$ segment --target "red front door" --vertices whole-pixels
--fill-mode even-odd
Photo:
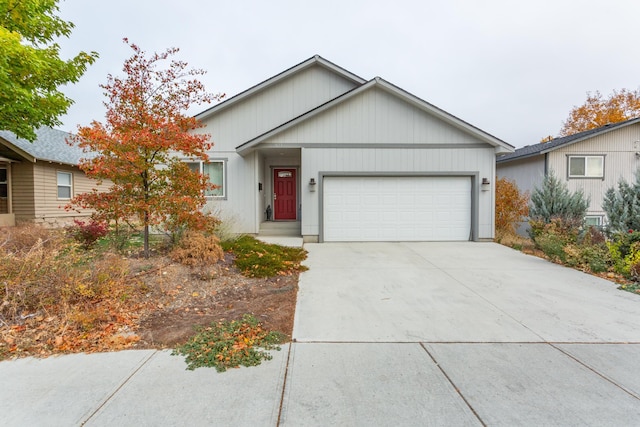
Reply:
[[[296,169],[274,169],[274,220],[295,220],[297,215]]]

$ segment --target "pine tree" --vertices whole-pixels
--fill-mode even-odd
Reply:
[[[590,202],[589,198],[585,196],[582,190],[571,193],[564,182],[557,178],[554,172],[550,171],[545,177],[540,188],[536,187],[532,193],[531,198],[531,204],[529,212],[530,218],[535,221],[541,221],[545,223],[549,223],[554,219],[558,219],[567,224],[581,224],[583,220]]]
[[[608,218],[608,230],[611,232],[627,232],[630,230],[640,230],[640,169],[635,173],[635,182],[631,184],[627,183],[623,178],[619,179],[617,192],[614,188],[609,188],[605,194],[602,206]]]

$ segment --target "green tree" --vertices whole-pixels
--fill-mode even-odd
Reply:
[[[635,173],[635,182],[629,184],[622,178],[619,179],[617,192],[613,187],[608,189],[605,194],[602,206],[608,218],[608,231],[615,233],[627,233],[629,230],[640,231],[640,169]]]
[[[78,81],[88,66],[94,62],[98,55],[94,52],[89,53],[81,52],[71,59],[65,60],[60,58],[58,44],[53,41],[58,37],[69,37],[74,26],[72,22],[64,21],[55,15],[59,10],[56,0],[0,0],[0,129],[12,131],[17,136],[33,142],[36,138],[35,129],[42,126],[55,126],[61,124],[58,117],[66,112],[73,101],[57,89],[61,85]]]
[[[589,198],[585,196],[582,190],[571,193],[564,182],[557,178],[554,172],[550,171],[544,178],[540,188],[536,187],[531,194],[531,205],[529,211],[530,218],[534,221],[541,221],[548,224],[554,219],[558,219],[567,224],[581,224],[583,220],[590,203]]]
[[[176,154],[199,161],[208,161],[207,151],[213,147],[208,134],[190,132],[204,126],[194,118],[183,113],[192,105],[223,97],[206,93],[203,84],[195,77],[205,73],[201,70],[187,70],[187,63],[173,60],[165,67],[166,61],[179,50],[174,48],[147,57],[143,50],[124,39],[134,52],[125,62],[123,68],[126,76],[122,78],[109,75],[107,84],[101,86],[108,98],[105,124],[94,121],[90,126],[80,127],[74,140],[81,148],[99,154],[80,163],[80,167],[88,176],[99,181],[109,180],[111,184],[107,191],[101,192],[96,189],[89,193],[78,195],[72,202],[77,206],[96,210],[96,219],[127,222],[132,218],[137,218],[144,228],[144,255],[149,257],[149,227],[153,225],[162,226],[173,235],[182,228],[203,229],[214,225],[216,221],[202,213],[201,209],[206,202],[204,193],[211,185],[204,175],[192,171]]]

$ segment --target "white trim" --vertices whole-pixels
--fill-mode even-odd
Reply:
[[[224,101],[194,116],[198,120],[204,120],[212,115],[232,106],[239,102],[252,96],[257,93],[266,89],[285,79],[290,76],[295,74],[317,64],[359,85],[364,84],[366,80],[334,64],[318,55],[304,61],[264,81]]]
[[[316,116],[321,113],[338,105],[366,91],[377,87],[390,93],[406,101],[418,108],[455,127],[473,136],[490,145],[512,153],[516,148],[503,141],[434,106],[378,77],[376,77],[365,84],[350,91],[320,106],[305,113],[300,116],[271,130],[236,147],[236,151],[241,155],[245,155],[251,151],[262,142]]]
[[[227,163],[228,159],[224,158],[210,158],[206,163],[201,160],[185,159],[183,161],[188,164],[196,164],[200,166],[198,171],[200,174],[204,174],[204,164],[221,163],[223,168],[222,175],[222,185],[219,187],[223,190],[221,195],[208,195],[205,191],[205,196],[207,200],[227,200]],[[216,186],[218,184],[212,183]],[[214,190],[207,190],[210,191],[216,191]]]
[[[74,194],[73,189],[73,176],[74,176],[73,172],[67,171],[63,171],[57,170],[56,173],[57,182],[56,191],[57,200],[68,200],[72,199]],[[69,185],[60,183],[60,178],[61,174],[68,175],[69,177]],[[69,197],[60,197],[60,188],[69,188]]]

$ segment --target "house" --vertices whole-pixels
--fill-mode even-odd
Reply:
[[[89,179],[77,166],[81,158],[86,156],[80,148],[68,145],[66,141],[71,135],[65,132],[49,128],[41,128],[36,131],[37,139],[33,143],[17,137],[9,131],[0,131],[0,226],[15,225],[16,221],[33,221],[51,225],[62,224],[73,218],[84,215],[76,212],[66,212],[63,207],[77,194],[90,191],[96,182]]]
[[[218,188],[208,193],[208,208],[220,216],[236,233],[263,234],[269,225],[291,225],[293,232],[308,242],[341,241],[476,241],[494,238],[494,183],[496,154],[513,152],[512,146],[378,77],[366,80],[319,56],[315,56],[195,116],[207,126],[201,132],[210,134],[215,145],[206,164],[192,162],[191,167],[206,173]]]
[[[543,178],[552,169],[558,178],[565,180],[570,191],[583,190],[584,194],[590,198],[590,205],[587,212],[586,221],[587,225],[602,225],[606,222],[605,213],[602,208],[602,203],[606,190],[616,186],[621,177],[630,183],[635,180],[634,174],[640,165],[640,117],[622,122],[608,125],[572,135],[517,149],[515,152],[498,157],[496,166],[498,178],[505,177],[515,181],[521,191],[530,191],[540,186]]]

